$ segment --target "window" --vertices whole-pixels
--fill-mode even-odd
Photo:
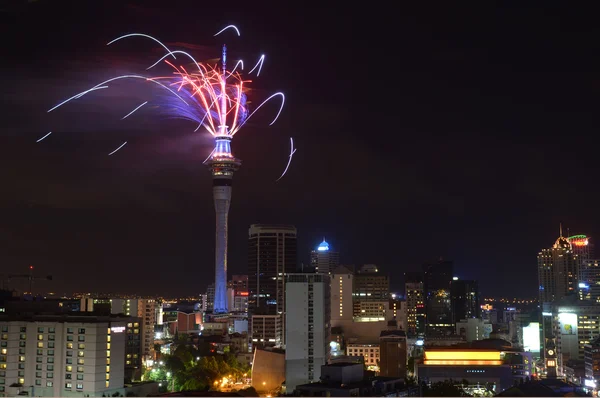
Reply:
[[[42,348],[44,347],[44,343],[42,342],[38,342],[37,345],[38,348]]]
[[[84,351],[78,351],[78,357],[83,357],[84,355]]]
[[[78,349],[83,350],[81,349],[85,349],[85,344],[81,343],[79,344],[78,345]]]
[[[36,364],[36,370],[42,370],[42,365],[40,364]]]
[[[23,385],[25,383],[24,378],[19,378],[18,381],[19,384]]]
[[[19,371],[18,372],[18,376],[20,377],[24,377],[25,375],[25,371],[23,370]]]
[[[53,372],[49,372],[46,374],[46,378],[53,378]]]
[[[85,341],[85,336],[83,335],[79,335],[78,337],[78,341],[83,342]]]
[[[8,334],[2,334],[1,337],[2,340],[8,340]]]
[[[25,348],[19,348],[19,354],[21,355],[25,355],[26,351]]]
[[[48,357],[47,359],[47,363],[54,363],[54,358],[52,357]]]
[[[25,369],[25,364],[23,363],[19,363],[18,365],[18,369]]]
[[[36,372],[36,378],[42,378],[42,372]]]
[[[73,347],[73,343],[67,343],[67,349],[72,349]]]
[[[65,382],[65,387],[66,389],[70,389],[72,388],[72,384],[71,382],[67,382],[66,384]]]
[[[77,372],[84,372],[84,367],[82,366],[78,366],[77,368]]]
[[[26,327],[20,327],[20,332],[22,333],[26,333]]]
[[[85,334],[85,328],[80,328],[79,330],[79,334]]]
[[[49,335],[48,336],[48,340],[50,341],[54,341],[55,339],[55,335],[51,334]]]
[[[73,367],[71,365],[67,365],[69,366],[66,366],[66,371],[68,372],[72,372]]]
[[[43,333],[44,332],[44,328],[42,327],[38,327],[38,333]]]
[[[110,381],[106,381],[105,386],[107,388],[109,388],[110,383],[108,382]]]
[[[65,376],[66,379],[68,380],[72,379],[72,375],[71,373],[67,373]]]
[[[7,347],[7,341],[1,341],[0,344],[1,347]]]
[[[67,351],[66,354],[67,357],[69,357],[73,356],[73,351]]]
[[[53,348],[55,347],[55,343],[53,342],[48,342],[48,348]]]
[[[40,379],[36,379],[35,381],[35,385],[37,386],[41,386],[41,381]]]
[[[79,358],[77,362],[79,365],[83,365],[84,364],[84,360],[83,358]]]
[[[76,388],[79,389],[83,389],[83,383],[77,383],[77,384]]]
[[[82,374],[77,374],[77,380],[82,380],[84,379],[84,375]]]
[[[66,358],[66,364],[71,364],[73,363],[72,358]]]
[[[41,349],[37,349],[37,355],[41,356],[42,354],[43,356],[43,350]]]
[[[55,329],[54,327],[50,327],[48,330],[49,333],[55,333]]]
[[[20,334],[20,340],[26,340],[26,334]]]
[[[39,340],[43,340],[44,336],[43,334],[38,334],[37,340],[38,339]]]
[[[73,336],[69,335],[67,337],[67,341],[73,341]]]
[[[49,387],[53,387],[53,382],[51,381],[47,381],[46,386]]]
[[[3,325],[1,331],[4,332],[8,332],[8,326]]]
[[[73,334],[73,328],[67,328],[67,333],[69,334]]]
[[[52,371],[54,370],[54,366],[52,365],[47,365],[47,371]]]
[[[50,356],[54,356],[54,350],[48,350],[47,355]]]
[[[19,343],[19,347],[26,347],[26,342],[24,341],[20,341]]]

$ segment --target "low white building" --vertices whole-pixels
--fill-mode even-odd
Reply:
[[[346,349],[346,353],[348,356],[357,357],[359,356],[364,357],[364,363],[370,370],[379,371],[380,350],[380,346],[379,342],[373,344],[351,343],[347,345]]]
[[[127,340],[127,325],[132,319],[123,317],[50,315],[34,316],[24,318],[4,316],[0,318],[0,395],[11,396],[26,392],[31,396],[98,396],[124,391],[125,351]]]
[[[492,330],[492,325],[490,322],[477,318],[468,318],[460,321],[456,323],[456,335],[463,336],[466,340],[468,342],[479,340],[488,339]]]

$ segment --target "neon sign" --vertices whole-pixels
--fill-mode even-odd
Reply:
[[[110,328],[112,333],[121,333],[125,331],[125,326],[115,326]]]
[[[588,239],[586,235],[575,235],[568,238],[567,238],[570,243],[575,246],[579,247],[586,246],[589,244]]]

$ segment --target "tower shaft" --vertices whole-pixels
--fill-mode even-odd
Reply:
[[[232,186],[219,185],[213,184],[213,196],[216,215],[215,254],[215,280],[214,313],[228,313],[227,292],[227,256],[228,252],[227,248],[228,244],[228,215],[231,198]],[[231,180],[214,179],[214,183],[223,182],[231,182]]]

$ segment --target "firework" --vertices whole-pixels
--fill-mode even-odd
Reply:
[[[124,39],[137,38],[149,39],[160,45],[167,52],[146,69],[150,70],[162,63],[168,65],[171,70],[171,74],[160,76],[124,75],[115,77],[98,84],[63,101],[48,110],[51,112],[72,101],[99,90],[109,88],[108,84],[121,79],[136,79],[156,84],[164,90],[165,95],[156,98],[161,112],[171,117],[185,119],[197,123],[194,133],[203,128],[216,138],[217,144],[204,163],[213,158],[233,157],[229,143],[231,139],[252,117],[256,112],[273,99],[279,98],[281,102],[276,114],[269,125],[274,125],[284,108],[285,96],[282,92],[272,94],[251,111],[247,104],[246,87],[252,81],[243,77],[239,71],[244,69],[244,62],[239,59],[231,70],[227,70],[227,48],[223,45],[222,52],[221,65],[211,65],[200,63],[190,54],[181,50],[172,50],[156,38],[142,33],[131,33],[116,38],[106,44],[111,45]],[[264,53],[247,74],[260,76],[265,60]],[[217,36],[228,30],[233,30],[240,37],[240,31],[235,25],[229,25],[215,34]],[[126,114],[121,120],[128,118],[150,101],[145,101]],[[294,150],[292,141],[292,150],[285,171],[277,181],[283,177],[290,165]],[[181,64],[177,55],[182,55],[188,62],[188,67]],[[219,140],[226,137],[227,141]]]

